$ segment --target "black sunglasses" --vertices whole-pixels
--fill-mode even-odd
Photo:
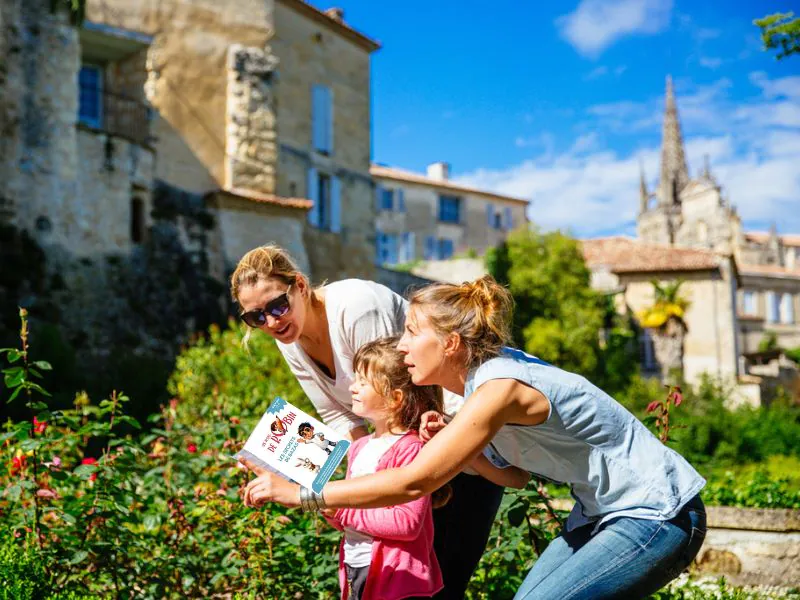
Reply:
[[[280,318],[286,315],[291,308],[289,297],[289,293],[291,289],[291,284],[286,292],[278,296],[266,304],[263,309],[255,309],[241,314],[240,317],[244,323],[251,327],[256,328],[260,327],[266,324],[268,315],[276,318]]]

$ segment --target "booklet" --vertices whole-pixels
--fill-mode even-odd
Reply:
[[[249,437],[242,450],[236,454],[236,458],[244,458],[320,494],[323,488],[345,456],[350,442],[316,419],[281,398],[276,397]]]

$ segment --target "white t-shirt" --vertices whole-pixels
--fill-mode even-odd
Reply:
[[[397,434],[368,439],[350,466],[350,473],[349,478],[353,478],[372,474],[376,472],[378,464],[381,458],[404,434]],[[344,528],[344,562],[351,567],[356,568],[368,566],[371,562],[373,537],[349,528]]]
[[[301,386],[324,422],[339,433],[345,435],[356,427],[364,425],[364,421],[352,413],[352,400],[349,388],[354,378],[352,361],[357,350],[366,343],[383,337],[402,334],[407,310],[407,302],[388,288],[374,282],[356,279],[348,279],[325,285],[325,304],[335,368],[335,380],[327,376],[296,342],[288,345],[277,342],[278,347]]]

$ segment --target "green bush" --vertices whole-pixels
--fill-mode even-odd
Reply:
[[[199,337],[177,357],[174,371],[169,379],[168,386],[169,393],[180,400],[178,404],[178,420],[186,425],[195,424],[208,419],[216,408],[224,406],[224,415],[247,419],[260,418],[270,403],[276,396],[280,396],[307,412],[315,412],[313,407],[282,357],[273,339],[259,331],[253,331],[247,346],[243,344],[244,331],[241,325],[232,320],[224,330],[215,325],[211,326],[207,336]]]

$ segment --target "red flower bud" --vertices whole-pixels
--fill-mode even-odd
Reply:
[[[194,443],[190,443],[187,447],[187,451],[190,453],[196,453],[197,451],[197,447]]]
[[[653,402],[649,403],[645,411],[649,413],[654,411],[661,405],[660,401],[651,401]]]
[[[44,433],[47,427],[47,421],[39,421],[34,415],[33,420],[33,426],[34,433],[40,435]]]

